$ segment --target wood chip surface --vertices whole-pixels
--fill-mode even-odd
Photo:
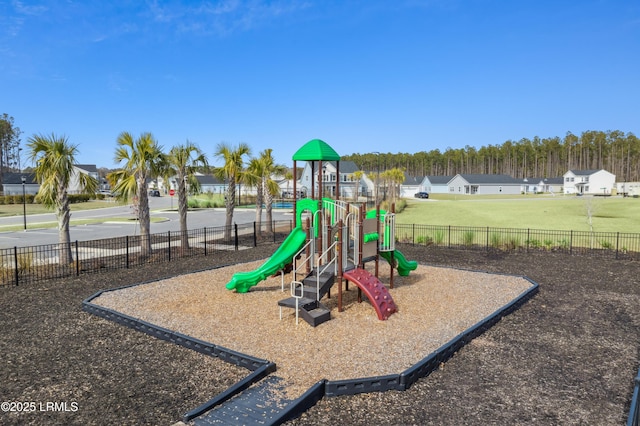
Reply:
[[[364,297],[362,303],[357,303],[357,287],[350,282],[348,291],[343,292],[343,313],[337,310],[337,285],[333,286],[330,299],[326,297],[321,302],[331,310],[332,320],[313,328],[301,318],[297,326],[294,309],[283,308],[283,319],[280,320],[278,301],[289,297],[290,275],[286,275],[282,293],[280,277],[268,278],[243,295],[226,289],[225,285],[236,271],[252,271],[264,261],[259,261],[190,274],[105,293],[92,301],[96,304],[211,343],[277,363],[277,374],[289,383],[287,390],[290,397],[297,397],[321,379],[339,380],[401,373],[456,336],[510,302],[533,286],[526,278],[420,265],[406,277],[394,276],[394,287],[390,292],[399,310],[386,321],[379,321],[373,308]],[[389,266],[380,262],[380,281],[389,283]],[[366,267],[373,274],[373,263]]]

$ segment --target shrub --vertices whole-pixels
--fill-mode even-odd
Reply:
[[[521,241],[519,237],[517,236],[511,236],[509,237],[508,237],[506,242],[505,244],[507,249],[510,250],[514,250],[521,246]]]
[[[543,245],[542,244],[539,240],[535,239],[528,239],[530,240],[526,240],[526,245],[529,247],[535,248],[539,248]]]
[[[501,235],[498,233],[492,233],[490,237],[490,246],[494,248],[498,248],[500,247],[502,242]]]
[[[17,257],[17,262],[18,270],[20,274],[24,274],[30,269],[33,264],[33,253],[30,251],[24,251],[19,253]]]
[[[425,236],[421,235],[417,237],[416,238],[416,244],[423,245],[429,245],[433,244],[433,239],[429,236]]]
[[[604,240],[600,242],[601,246],[605,249],[611,250],[612,248],[613,250],[613,244],[610,242],[606,240]]]
[[[475,237],[475,233],[472,231],[465,231],[462,236],[463,243],[465,246],[469,246],[473,245]]]
[[[553,244],[553,241],[549,239],[545,239],[543,243],[547,250],[550,250]]]
[[[444,230],[439,229],[434,232],[434,236],[433,239],[435,244],[438,245],[442,245],[444,241],[445,237],[445,233]]]

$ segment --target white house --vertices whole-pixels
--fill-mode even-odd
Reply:
[[[522,181],[514,178],[508,175],[500,174],[457,174],[448,184],[450,194],[465,195],[484,194],[520,194],[522,190]]]
[[[5,172],[2,176],[3,195],[23,195],[23,185],[24,187],[24,193],[27,194],[35,195],[39,192],[40,184],[36,181],[34,173],[23,173]],[[23,182],[23,177],[24,179],[24,185]]]
[[[340,199],[346,199],[353,198],[358,194],[366,192],[366,183],[362,179],[356,179],[355,174],[359,170],[355,163],[351,161],[339,161],[339,176],[337,176],[337,163],[334,161],[323,162],[322,179],[323,196],[335,196],[338,186],[340,191]],[[302,172],[297,190],[304,192],[308,197],[312,193],[311,182],[315,182],[316,186],[313,192],[317,195],[318,191],[317,180],[318,172],[317,168],[319,163],[314,161],[313,175],[312,179],[312,171],[311,162],[307,161]],[[336,184],[339,180],[339,185]]]
[[[564,178],[560,177],[554,178],[539,178],[534,177],[530,178],[525,178],[523,181],[523,187],[522,191],[525,193],[542,193],[559,194],[563,193],[563,188]]]
[[[83,192],[80,186],[80,174],[88,175],[93,178],[97,181],[100,186],[101,183],[99,175],[97,170],[96,165],[84,165],[78,164],[73,166],[73,171],[69,183],[67,192],[70,194],[78,194]]]
[[[563,175],[564,181],[564,194],[587,194],[610,195],[615,187],[615,175],[603,169],[598,170],[570,170]]]
[[[418,192],[423,191],[422,184],[424,177],[417,177],[409,176],[405,171],[404,176],[404,180],[400,187],[400,198],[409,198],[413,197]]]
[[[440,193],[445,194],[450,192],[449,183],[455,176],[425,176],[421,184],[421,191],[431,193]]]

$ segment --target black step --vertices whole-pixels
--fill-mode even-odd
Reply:
[[[298,299],[298,307],[300,308],[307,307],[308,309],[312,309],[316,307],[316,302],[314,297],[314,299],[303,297]],[[285,299],[278,301],[278,306],[286,307],[295,309],[296,305],[296,297],[290,297]]]
[[[315,302],[317,303],[317,307],[309,310],[305,309],[300,309],[300,316],[308,323],[312,326],[315,327],[331,319],[330,310],[323,305],[319,302]]]
[[[318,278],[314,270],[303,280],[304,286],[304,297],[320,300],[329,291],[335,282],[335,275],[333,270],[322,272]],[[317,288],[319,280],[319,298]]]

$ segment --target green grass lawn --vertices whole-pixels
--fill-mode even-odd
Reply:
[[[593,230],[597,232],[615,232],[640,233],[640,199],[616,197],[537,196],[533,195],[491,197],[486,196],[453,196],[436,194],[430,201],[409,200],[406,209],[395,218],[398,224],[414,224],[512,228],[589,231],[587,210],[591,208],[592,216]]]
[[[94,200],[86,202],[70,204],[71,211],[92,210],[101,208],[119,206],[118,202],[114,201]],[[5,205],[0,205],[0,217],[6,217],[10,216],[23,215],[23,204],[7,204]],[[27,204],[26,209],[27,215],[49,213],[54,213],[54,211],[46,208],[41,204]]]

